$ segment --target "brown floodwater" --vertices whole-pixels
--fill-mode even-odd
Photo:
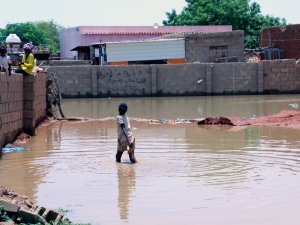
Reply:
[[[194,124],[147,124],[132,121],[133,131],[136,137],[136,156],[139,163],[134,165],[129,163],[128,155],[124,154],[121,165],[114,162],[116,147],[116,134],[115,121],[101,121],[93,120],[84,122],[57,122],[38,129],[38,135],[32,138],[26,145],[31,150],[3,154],[0,160],[0,176],[1,184],[29,197],[40,205],[55,209],[62,208],[69,211],[65,214],[74,222],[107,225],[121,224],[146,225],[184,224],[231,225],[266,225],[299,224],[298,208],[300,204],[300,130],[278,127],[252,126],[242,130],[232,131],[225,127],[202,128]],[[283,95],[279,96],[174,97],[168,98],[88,99],[63,100],[63,108],[66,115],[95,118],[115,117],[119,102],[127,102],[129,107],[128,116],[132,117],[157,119],[198,118],[209,116],[238,116],[249,118],[275,113],[285,109],[300,110],[295,106],[300,105],[300,95]]]

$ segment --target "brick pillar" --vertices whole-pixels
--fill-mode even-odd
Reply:
[[[257,88],[258,86],[257,91],[260,95],[261,94],[264,92],[264,81],[263,83],[264,79],[263,74],[264,73],[263,70],[263,63],[261,62],[257,64],[257,77],[258,75],[257,79],[258,77],[257,82],[258,80]]]
[[[23,106],[23,127],[24,131],[31,135],[35,135],[35,129],[39,122],[41,122],[46,116],[46,79],[45,74],[41,73],[36,76],[30,76],[24,77],[23,90],[24,99]]]
[[[91,85],[92,95],[93,97],[97,97],[98,95],[98,82],[99,76],[98,67],[100,66],[93,66],[91,69],[91,77],[92,75],[91,82],[92,82]]]
[[[214,65],[212,64],[207,64],[206,79],[206,89],[207,95],[211,95],[212,93],[212,70]]]
[[[152,67],[151,65],[151,96],[156,96],[157,94],[157,68],[154,64]]]

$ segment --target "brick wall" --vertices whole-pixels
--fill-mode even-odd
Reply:
[[[244,62],[244,31],[235,31],[226,32],[210,33],[186,33],[166,35],[162,37],[167,39],[174,38],[185,38],[185,62],[188,63],[195,63],[193,62],[202,63],[213,63],[218,61],[216,60],[222,58],[224,62]]]
[[[23,76],[19,76],[15,75],[9,77],[9,76],[2,74],[0,76],[0,148],[6,143],[12,141],[21,130],[23,126]]]
[[[34,134],[35,127],[45,118],[46,100],[46,77],[43,75],[39,75],[37,76],[32,76],[24,77],[24,85],[23,92],[24,100],[23,105],[24,103],[23,120],[23,130],[30,134]]]
[[[289,60],[280,60],[268,61],[264,61],[264,87],[264,92],[269,94],[282,93],[300,93],[300,65],[295,60],[291,59]]]
[[[273,44],[275,48],[279,48],[283,50],[285,59],[299,59],[300,57],[300,24],[297,25],[291,25],[283,26],[271,27],[263,29],[260,34],[260,43],[261,47],[267,47]]]
[[[46,79],[45,75],[41,74],[37,76],[24,77],[21,75],[14,74],[10,77],[2,73],[0,76],[0,148],[4,146],[7,143],[13,141],[16,136],[23,130],[29,130],[32,134],[36,125],[45,117],[46,113],[46,90],[45,85]]]
[[[186,42],[186,63],[201,62],[199,63],[215,62],[216,59],[224,57],[236,57],[238,62],[244,61],[243,51],[244,49],[244,31],[235,31],[231,32],[214,33],[202,34],[185,34]]]
[[[195,63],[176,65],[140,65],[118,66],[103,66],[51,67],[50,71],[55,72],[63,97],[103,97],[156,96],[213,95],[249,94],[290,93],[300,93],[300,64],[297,64],[295,60],[278,60],[274,61],[265,61],[258,63],[244,63],[240,62],[232,63]]]

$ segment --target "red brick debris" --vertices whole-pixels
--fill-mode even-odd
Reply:
[[[233,124],[230,119],[224,117],[220,117],[214,118],[212,117],[208,117],[204,119],[197,122],[198,125],[218,125],[216,124],[225,125],[229,125],[233,126]]]

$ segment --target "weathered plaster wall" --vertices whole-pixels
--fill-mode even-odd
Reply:
[[[8,76],[2,73],[0,76],[0,148],[4,146],[7,143],[13,141],[16,136],[23,130],[33,133],[38,122],[40,122],[46,115],[46,78],[44,74],[40,74],[37,76],[23,77],[22,75],[14,74],[12,76]]]
[[[73,66],[51,67],[50,71],[55,71],[59,85],[64,97],[90,97],[143,96],[213,95],[248,94],[289,93],[300,93],[300,65],[294,60],[279,60],[275,61],[265,61],[258,63],[243,63],[239,62],[235,63],[199,63],[175,65],[142,65],[120,66]]]

